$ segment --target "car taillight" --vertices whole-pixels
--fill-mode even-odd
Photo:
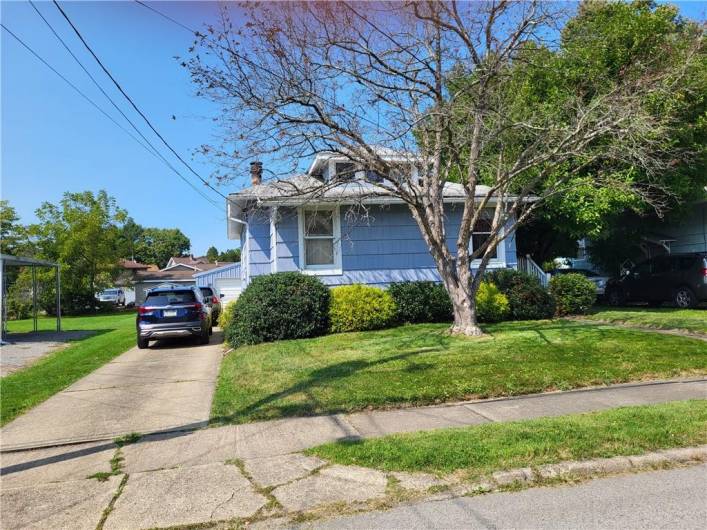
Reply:
[[[193,306],[194,311],[198,312],[200,320],[203,320],[204,316],[204,314],[202,310],[203,306],[201,303],[195,303]]]
[[[147,308],[143,306],[140,306],[136,309],[138,309],[138,314],[142,315],[147,313],[149,312]]]
[[[702,270],[702,276],[707,277],[707,267],[704,267]]]
[[[212,299],[212,303],[215,304],[219,303],[219,299],[215,296],[213,296]]]

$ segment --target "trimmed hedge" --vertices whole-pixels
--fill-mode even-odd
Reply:
[[[476,306],[478,321],[490,323],[501,321],[505,319],[509,312],[509,304],[508,299],[498,288],[495,284],[486,281],[482,281],[476,294]]]
[[[240,295],[235,304],[231,318],[226,324],[224,331],[225,339],[231,346],[236,347],[245,344],[253,344],[278,340],[304,338],[326,334],[329,327],[329,313],[330,291],[319,279],[296,272],[284,272],[255,277]]]
[[[372,330],[385,328],[394,322],[396,311],[396,306],[393,298],[389,292],[379,288],[358,284],[336,287],[331,290],[330,321],[330,330],[334,333]]]
[[[581,274],[573,273],[553,276],[550,281],[550,292],[555,299],[556,307],[556,314],[559,316],[581,314],[586,314],[594,303],[596,299],[596,287],[594,283]]]
[[[499,269],[486,274],[487,280],[495,284],[507,296],[509,304],[509,319],[514,320],[532,320],[552,318],[555,312],[555,303],[551,295],[540,283],[537,279],[525,273],[511,269]]]
[[[389,286],[388,291],[391,295],[396,305],[396,320],[401,323],[449,322],[453,319],[452,305],[448,293],[442,284],[429,281],[414,281],[410,282],[394,283]]]

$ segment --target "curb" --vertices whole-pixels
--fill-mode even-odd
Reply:
[[[492,474],[493,481],[497,487],[504,487],[516,484],[530,484],[552,479],[575,477],[589,477],[601,474],[610,474],[642,469],[658,467],[665,465],[707,461],[707,445],[701,446],[662,450],[633,456],[621,456],[580,461],[570,461],[540,466],[536,468],[521,468],[496,472]],[[472,485],[472,490],[477,489],[481,486],[488,487],[488,483]]]

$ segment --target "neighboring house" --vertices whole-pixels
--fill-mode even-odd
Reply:
[[[140,270],[135,273],[133,283],[135,290],[135,296],[136,304],[138,305],[145,301],[146,291],[159,285],[165,283],[173,283],[186,286],[197,285],[196,274],[220,268],[235,265],[232,263],[209,263],[205,257],[196,258],[192,256],[185,257],[171,257],[166,267],[160,270]],[[207,283],[203,286],[213,286]]]
[[[652,251],[651,255],[667,253],[707,252],[707,199],[693,205],[689,214],[678,222],[665,222],[660,229],[661,235],[653,235],[645,238],[645,246],[648,252]]]
[[[643,256],[635,261],[641,261],[646,258],[667,254],[698,252],[707,252],[707,199],[696,203],[691,207],[689,213],[678,221],[670,221],[666,220],[659,223],[654,222],[650,224],[656,228],[638,241],[626,242],[638,246]],[[589,240],[585,238],[578,241],[578,253],[576,257],[568,258],[557,258],[557,260],[574,268],[583,268],[598,271],[600,270],[591,262],[591,258],[588,252]],[[623,265],[626,269],[634,263],[628,261]]]
[[[439,276],[433,259],[407,206],[374,184],[358,180],[322,188],[322,182],[327,182],[330,175],[348,171],[360,177],[360,172],[346,160],[330,154],[321,154],[316,157],[307,174],[269,183],[261,183],[262,166],[255,162],[251,167],[252,187],[228,195],[228,238],[240,240],[242,249],[240,273],[244,287],[255,276],[284,271],[297,271],[318,276],[328,286],[356,283],[384,286],[394,282],[421,280],[439,281]],[[462,185],[447,182],[444,189],[448,244],[453,249],[462,213],[465,195]],[[515,237],[512,233],[497,248],[496,256],[489,264],[489,268],[513,268],[517,266]],[[488,236],[490,221],[484,218],[476,224],[471,244],[481,244]],[[479,186],[478,194],[482,196],[488,192],[488,187]]]
[[[218,295],[222,295],[221,300],[223,305],[237,298],[242,290],[241,267],[241,263],[228,263],[209,270],[195,273],[193,276],[196,281],[196,285],[200,287],[212,287]]]

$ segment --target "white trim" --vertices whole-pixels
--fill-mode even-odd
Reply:
[[[162,279],[158,280],[139,280],[135,282],[136,284],[145,283],[167,283],[190,282],[195,282],[195,280],[193,279]]]
[[[318,207],[297,207],[298,217],[298,228],[299,268],[302,273],[312,275],[342,275],[341,235],[340,218],[340,209],[338,205]],[[305,262],[304,239],[304,214],[305,210],[329,210],[333,212],[333,245],[334,263],[330,265],[314,265],[306,266]]]
[[[174,263],[173,265],[165,267],[165,268],[160,270],[165,271],[181,266],[186,267],[193,270],[197,271],[201,271],[203,270],[195,266],[190,265],[183,263]]]
[[[275,274],[278,270],[277,243],[277,206],[273,206],[270,210],[270,240],[271,262],[271,272]]]
[[[506,239],[504,239],[496,246],[496,257],[489,260],[487,267],[492,268],[504,268],[507,266],[505,252],[505,245]],[[480,267],[481,259],[472,260],[471,265],[472,269]],[[505,226],[502,226],[499,231],[499,237],[503,237],[505,233]],[[470,241],[470,252],[473,252],[473,236],[474,232],[472,230],[472,238]],[[484,232],[476,232],[483,234]]]

